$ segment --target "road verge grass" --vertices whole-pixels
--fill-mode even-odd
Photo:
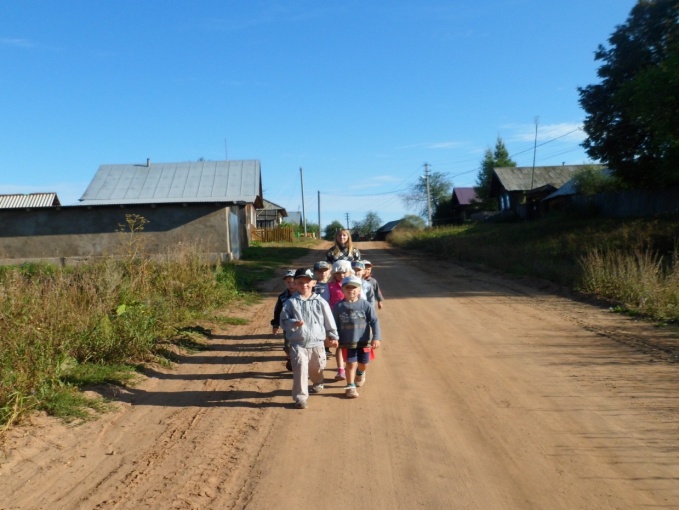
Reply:
[[[200,255],[200,246],[180,243],[162,256],[148,257],[137,240],[139,231],[130,228],[131,238],[125,238],[125,254],[108,257],[86,265],[62,268],[46,264],[29,264],[0,267],[0,432],[18,421],[30,411],[39,410],[67,419],[87,419],[106,409],[106,402],[85,397],[79,389],[104,384],[133,385],[138,378],[138,369],[149,363],[171,364],[178,352],[203,349],[210,331],[197,324],[202,321],[218,324],[244,324],[244,319],[222,314],[231,304],[256,302],[258,283],[271,277],[278,268],[305,254],[309,247],[303,243],[252,246],[246,250],[241,261],[216,265]]]
[[[679,219],[669,218],[621,220],[593,218],[574,218],[553,216],[530,222],[482,224],[435,228],[424,231],[394,231],[388,240],[396,246],[423,251],[440,258],[448,258],[520,276],[529,276],[547,280],[585,294],[612,301],[618,311],[639,315],[660,322],[679,322]]]

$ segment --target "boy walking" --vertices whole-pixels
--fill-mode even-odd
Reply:
[[[287,335],[290,347],[290,353],[293,375],[292,397],[297,409],[307,409],[309,392],[308,383],[310,378],[312,383],[311,392],[320,393],[324,388],[324,380],[323,371],[326,364],[325,343],[338,339],[336,324],[327,301],[312,291],[315,283],[314,275],[311,269],[300,268],[295,272],[294,279],[297,292],[284,303],[281,314],[280,323]]]
[[[347,385],[345,389],[346,398],[355,398],[359,396],[357,389],[365,384],[367,366],[369,362],[371,350],[379,348],[381,335],[379,321],[373,306],[361,297],[362,287],[361,279],[355,276],[349,276],[342,281],[342,290],[345,297],[332,311],[338,328],[339,344],[338,348],[343,350],[344,357],[346,361],[346,373]]]
[[[287,270],[283,278],[287,289],[278,296],[274,310],[274,316],[270,323],[272,327],[272,335],[278,335],[280,327],[280,317],[283,305],[296,291],[294,279],[295,270]],[[284,344],[283,349],[286,355],[286,369],[291,372],[292,369],[289,354],[289,345],[287,340],[287,336],[284,331]]]

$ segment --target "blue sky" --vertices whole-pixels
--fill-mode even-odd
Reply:
[[[307,220],[318,222],[318,191],[321,195],[321,222],[362,220],[368,211],[375,211],[385,223],[416,211],[406,209],[399,195],[423,175],[425,161],[433,171],[446,173],[456,187],[473,187],[484,152],[501,136],[518,166],[532,166],[536,119],[538,128],[536,165],[582,164],[590,161],[580,146],[584,113],[578,103],[577,87],[598,82],[594,52],[628,16],[636,0],[521,0],[231,1],[119,1],[23,0],[3,2],[0,20],[0,194],[56,191],[64,205],[76,203],[101,164],[110,164],[233,159],[260,159],[265,197],[291,211],[302,210],[300,167],[303,171]]]

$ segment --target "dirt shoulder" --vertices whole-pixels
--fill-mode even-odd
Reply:
[[[345,508],[359,505],[365,508],[571,509],[576,508],[637,509],[648,505],[679,509],[679,367],[662,346],[677,344],[676,333],[644,324],[518,281],[394,250],[382,243],[361,243],[358,248],[377,266],[375,273],[386,296],[385,308],[379,312],[384,342],[357,400],[345,400],[342,382],[334,382],[334,362],[328,362],[326,391],[311,397],[308,410],[292,409],[290,373],[284,370],[280,339],[271,337],[269,322],[281,281],[268,282],[261,303],[228,314],[249,317],[250,323],[214,331],[207,351],[184,357],[174,370],[154,370],[140,386],[116,393],[117,410],[85,425],[69,426],[39,415],[29,425],[12,430],[0,450],[0,510],[109,508],[250,509]],[[309,264],[323,256],[321,248],[297,264]]]

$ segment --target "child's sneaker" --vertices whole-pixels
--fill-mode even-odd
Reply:
[[[338,369],[338,372],[335,377],[335,380],[346,380],[346,376],[345,369]]]
[[[367,373],[365,372],[362,374],[357,374],[355,379],[355,383],[357,387],[360,387],[364,385],[366,381],[366,377]]]
[[[297,409],[306,409],[308,406],[308,404],[306,400],[302,400],[295,402],[295,403],[294,407]]]
[[[315,394],[320,393],[322,392],[324,388],[324,384],[315,384],[317,385],[312,385],[310,391]]]
[[[286,364],[286,370],[291,371],[292,371],[291,359],[287,359]]]
[[[359,397],[359,395],[355,386],[354,385],[350,385],[346,387],[345,392],[345,396],[348,398],[355,398]]]

